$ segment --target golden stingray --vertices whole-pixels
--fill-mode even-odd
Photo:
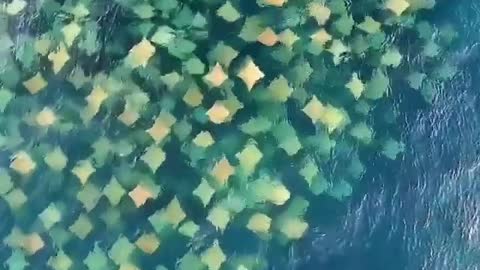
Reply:
[[[318,100],[316,96],[313,96],[303,109],[303,112],[311,119],[313,123],[316,123],[320,118],[324,110],[324,107],[322,103]]]
[[[103,188],[103,192],[104,196],[106,196],[112,206],[116,206],[119,203],[126,192],[122,186],[118,182],[115,177],[112,177],[109,183]]]
[[[270,6],[281,7],[287,3],[289,1],[287,0],[262,0],[265,4]]]
[[[81,31],[81,27],[74,21],[71,22],[71,23],[67,25],[62,28],[62,32],[64,37],[65,44],[69,47],[71,47],[73,44],[75,40],[80,33]]]
[[[166,159],[166,155],[164,151],[160,148],[153,145],[149,147],[148,147],[145,153],[141,156],[141,160],[147,164],[154,174],[157,170]]]
[[[247,228],[252,231],[256,233],[268,233],[270,229],[272,219],[266,215],[261,213],[254,213],[250,218],[247,224]]]
[[[143,205],[144,205],[147,200],[150,199],[154,198],[154,196],[149,189],[146,188],[141,185],[137,185],[133,190],[128,193],[128,194],[133,201],[136,207],[138,208]]]
[[[108,98],[108,93],[100,86],[95,86],[90,93],[85,99],[89,105],[90,106],[93,108],[96,108],[97,112],[104,100]]]
[[[3,197],[8,204],[9,204],[10,208],[14,210],[18,209],[24,205],[27,200],[27,198],[25,194],[21,189],[17,188],[16,188],[12,190],[5,196],[3,196]]]
[[[78,178],[82,185],[85,185],[91,175],[92,174],[96,171],[95,169],[90,162],[91,161],[85,160],[81,160],[83,161],[78,161],[76,165],[71,171]]]
[[[49,108],[49,107],[45,107],[36,115],[35,120],[38,125],[42,127],[48,127],[54,124],[56,120],[56,116],[52,109]]]
[[[308,228],[308,223],[304,222],[304,221],[297,218],[288,218],[282,222],[280,226],[280,231],[289,239],[296,240],[301,238],[305,233]]]
[[[282,75],[280,75],[280,76],[272,81],[267,88],[269,91],[271,95],[273,100],[279,102],[286,102],[291,95],[293,91],[292,87],[290,87],[288,80]]]
[[[208,147],[214,144],[215,141],[209,131],[202,131],[193,139],[193,143],[198,146],[204,148]]]
[[[311,34],[311,39],[316,42],[323,46],[332,39],[332,36],[323,28],[321,29],[312,35]]]
[[[350,47],[349,47],[342,42],[342,41],[338,39],[334,39],[331,44],[331,45],[327,51],[329,51],[333,56],[333,61],[335,65],[338,65],[344,57],[345,53],[350,52]]]
[[[209,73],[204,76],[204,80],[210,85],[214,87],[219,87],[228,79],[228,75],[224,72],[220,64],[216,62],[216,65],[211,69]]]
[[[133,46],[130,50],[128,55],[126,59],[126,63],[132,68],[142,67],[146,67],[150,58],[154,55],[156,50],[154,46],[145,38],[137,44]]]
[[[32,173],[35,169],[36,168],[36,164],[32,159],[28,153],[24,151],[21,151],[12,156],[12,161],[10,164],[10,168],[17,172],[18,173],[24,175],[28,175]]]
[[[23,82],[24,87],[32,94],[36,94],[45,88],[48,84],[45,80],[40,72],[39,71],[36,75],[27,80]]]
[[[203,206],[207,206],[211,199],[215,191],[204,178],[202,180],[195,190],[193,191],[193,195],[197,196],[200,200],[202,202]]]
[[[181,206],[179,201],[177,197],[174,197],[167,206],[164,213],[165,213],[166,220],[175,228],[186,218],[186,215]]]
[[[220,161],[216,163],[212,170],[211,174],[217,181],[222,186],[226,184],[230,176],[234,174],[235,170],[236,169],[232,166],[231,166],[227,158],[224,156]]]
[[[22,246],[25,251],[30,255],[34,254],[45,246],[45,244],[43,240],[38,233],[33,233],[24,237]]]
[[[130,109],[126,106],[124,110],[117,118],[118,120],[127,126],[131,126],[140,118],[140,114],[136,111],[132,109]]]
[[[97,186],[91,183],[86,183],[82,188],[77,194],[76,196],[77,200],[81,202],[84,208],[88,212],[89,212],[95,208],[101,196],[101,194]]]
[[[67,50],[63,44],[61,44],[55,52],[51,52],[48,56],[48,59],[51,61],[54,74],[57,74],[63,67],[68,61],[70,59],[70,55],[69,55]]]
[[[161,142],[165,137],[169,135],[171,130],[168,124],[164,123],[162,120],[157,118],[151,128],[147,130],[147,132],[157,144]]]
[[[274,204],[277,205],[283,205],[284,203],[290,199],[290,191],[282,184],[278,184],[280,185],[275,185],[271,190],[269,196],[269,201]]]
[[[224,106],[222,102],[217,102],[214,103],[214,104],[206,113],[212,123],[219,124],[223,123],[227,121],[230,115],[230,113],[228,109]]]
[[[4,11],[6,11],[6,13],[13,16],[18,14],[23,10],[24,10],[27,5],[27,2],[23,0],[14,0],[7,4],[3,3],[2,9],[2,13]]]
[[[136,246],[144,252],[148,254],[152,254],[153,253],[157,250],[160,245],[160,242],[156,236],[152,233],[146,233],[148,234],[144,234],[140,237],[139,237],[135,243]]]
[[[211,247],[210,247],[201,254],[201,260],[204,264],[208,266],[208,270],[219,270],[224,262],[226,261],[226,256],[220,247],[218,243],[218,240],[216,240]]]
[[[251,141],[252,142],[248,142],[244,149],[240,152],[236,154],[236,156],[239,161],[240,166],[247,175],[249,175],[253,173],[254,172],[257,165],[260,161],[262,159],[263,155],[257,147],[255,142]]]
[[[264,45],[269,47],[273,46],[279,42],[279,39],[275,32],[269,27],[268,27],[258,36],[257,41],[258,41]]]
[[[353,73],[352,76],[351,80],[346,84],[346,88],[348,88],[354,97],[358,100],[362,94],[365,89],[365,87],[363,83],[359,78],[357,73]]]
[[[345,111],[342,110],[332,106],[333,105],[327,105],[319,119],[320,122],[326,126],[328,131],[331,132],[342,127],[349,122],[349,120],[348,116]]]
[[[46,56],[48,53],[50,49],[51,43],[52,43],[51,40],[45,37],[41,37],[35,41],[34,47],[36,52],[43,56]]]
[[[69,230],[76,235],[79,239],[84,240],[92,230],[93,226],[90,220],[86,214],[81,213],[78,217],[76,221],[69,227]]]
[[[191,221],[186,221],[180,227],[178,231],[183,235],[190,238],[193,238],[200,228],[200,227],[193,222]]]
[[[55,256],[53,256],[49,258],[47,263],[52,269],[57,270],[70,270],[73,263],[69,256],[66,255],[64,251],[60,249]]]
[[[248,91],[252,91],[251,90],[256,83],[265,76],[264,74],[259,68],[253,61],[249,56],[244,65],[240,71],[237,76],[241,78],[243,80],[247,87]]]
[[[281,32],[278,36],[281,43],[290,48],[293,46],[295,42],[296,42],[300,39],[291,29],[287,28],[287,29]]]
[[[398,16],[401,16],[404,11],[410,6],[409,2],[408,2],[404,0],[388,0],[385,4],[385,8],[388,9]]]
[[[49,230],[54,224],[58,223],[61,219],[61,213],[53,203],[49,203],[51,204],[41,212],[38,217],[46,229]]]
[[[187,91],[183,97],[183,101],[187,104],[192,107],[196,107],[202,104],[203,99],[203,95],[196,85],[192,85]]]
[[[216,206],[211,209],[207,217],[207,220],[218,229],[219,229],[223,232],[226,228],[228,224],[230,221],[230,214],[227,210],[222,207],[220,207]]]
[[[319,2],[311,2],[308,6],[309,15],[315,18],[315,19],[319,25],[323,25],[327,22],[330,17],[331,13],[330,9]]]

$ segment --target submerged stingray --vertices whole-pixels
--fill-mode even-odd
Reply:
[[[303,259],[299,264],[306,269],[312,269],[309,267],[315,267],[322,266],[329,267],[344,259],[369,247],[370,239],[375,232],[379,224],[384,213],[373,208],[378,204],[384,204],[385,194],[380,191],[365,195],[359,204],[353,204],[347,212],[344,218],[339,224],[326,228],[315,227],[307,234],[298,247],[300,255]]]
[[[462,50],[458,52],[455,52],[450,58],[453,63],[458,67],[467,67],[473,64],[478,64],[478,60],[480,60],[480,43],[476,42],[472,44],[467,46]]]

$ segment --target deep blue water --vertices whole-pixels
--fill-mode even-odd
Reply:
[[[439,91],[432,105],[426,106],[416,101],[415,94],[400,84],[394,85],[392,90],[395,101],[395,108],[399,115],[399,123],[407,148],[401,160],[390,162],[373,158],[368,166],[362,188],[358,189],[342,221],[340,230],[321,230],[313,236],[313,249],[301,247],[295,250],[308,262],[297,264],[296,269],[372,270],[381,269],[415,270],[419,269],[458,270],[480,269],[480,102],[479,98],[480,82],[480,59],[476,53],[468,50],[480,41],[480,5],[477,1],[466,0],[462,1],[438,1],[435,11],[427,16],[436,24],[452,23],[459,30],[460,42],[444,61],[459,63],[459,72],[452,80],[438,87]]]

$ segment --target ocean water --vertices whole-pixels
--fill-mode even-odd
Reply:
[[[457,66],[458,71],[452,79],[434,86],[438,90],[431,104],[426,104],[417,92],[408,88],[404,80],[392,79],[390,95],[387,102],[379,106],[376,117],[395,117],[395,133],[399,134],[406,147],[397,160],[389,160],[378,153],[362,153],[362,160],[366,168],[365,174],[355,186],[351,198],[340,201],[324,195],[312,200],[305,216],[310,225],[304,237],[287,245],[278,245],[263,241],[240,226],[231,226],[222,234],[205,221],[199,222],[201,233],[192,240],[177,235],[161,240],[169,243],[167,247],[161,246],[161,251],[151,256],[145,256],[136,249],[136,262],[146,270],[154,269],[161,264],[176,270],[179,258],[189,250],[201,253],[216,239],[220,240],[224,252],[229,256],[256,253],[259,258],[267,258],[265,269],[280,270],[384,270],[469,270],[480,269],[480,37],[480,3],[474,0],[438,1],[433,10],[420,13],[424,20],[439,26],[451,23],[459,33],[459,38],[452,47],[444,48],[444,61]],[[167,191],[160,199],[148,203],[139,210],[130,203],[122,203],[119,212],[108,213],[123,215],[119,222],[119,227],[105,225],[101,216],[111,208],[105,198],[100,199],[98,205],[88,214],[94,222],[93,232],[84,240],[75,239],[62,247],[76,265],[70,269],[85,269],[85,259],[95,246],[107,253],[120,234],[134,242],[143,232],[153,232],[147,218],[169,203],[176,194],[184,195],[194,189],[197,183],[189,181],[199,175],[192,173],[181,155],[170,155],[164,165],[161,180]],[[0,234],[4,240],[14,226],[36,230],[38,223],[37,217],[51,201],[62,201],[64,206],[61,226],[68,228],[84,210],[73,193],[81,189],[79,183],[64,185],[51,173],[39,173],[34,180],[27,183],[24,190],[30,197],[30,207],[19,215],[10,210],[8,205],[2,198],[0,206]],[[59,143],[69,155],[70,162],[83,159],[90,154],[91,138],[105,135],[115,137],[124,130],[116,124],[107,125],[107,120],[65,139],[50,136],[45,141]],[[71,84],[51,79],[49,93],[41,97],[41,103],[52,104],[51,100],[61,97],[55,106],[83,101],[83,96],[77,95]],[[49,232],[41,232],[46,247],[33,256],[27,256],[28,270],[52,269],[45,263],[61,249]],[[106,9],[106,13],[99,22],[105,39],[116,37],[115,31],[123,31],[122,21],[117,18],[118,8],[110,8],[110,1],[104,1],[93,13]],[[183,199],[182,204],[190,219],[201,221],[208,213],[194,199]],[[93,59],[83,66],[92,73],[106,69],[121,58],[115,52],[118,59]],[[0,249],[0,269],[24,269],[8,262],[14,252],[4,242]],[[94,183],[100,187],[110,175],[128,175],[128,169],[119,171],[117,167],[100,169]],[[36,17],[27,15],[12,23],[19,33],[28,27],[40,32],[41,25],[29,25]],[[415,70],[417,63],[415,53],[411,53],[395,76],[402,77],[404,71]],[[230,38],[231,32],[220,29],[211,36],[213,41]],[[120,164],[131,169],[143,150],[137,150],[132,157]],[[270,61],[252,46],[251,53],[260,63]],[[244,11],[256,12],[257,6],[247,1],[240,1]],[[9,167],[10,153],[6,150],[0,158],[1,167]],[[309,125],[309,119],[303,118],[293,123],[295,128]],[[30,110],[22,106],[12,109],[14,115]],[[397,40],[402,49],[409,47],[409,39]],[[231,135],[218,128],[212,128],[216,135]],[[388,133],[387,128],[380,125],[375,129]],[[306,189],[290,184],[292,191]],[[76,113],[74,109],[62,113],[68,116]],[[164,66],[176,66],[176,60],[171,63],[163,62]],[[106,269],[118,269],[112,261]],[[122,36],[119,43],[132,43]],[[164,150],[173,152],[177,151],[176,146]],[[164,179],[175,180],[174,184],[165,183]],[[30,135],[25,138],[34,141],[36,135]],[[21,131],[22,135],[30,131],[28,127]],[[272,66],[272,73],[281,67]],[[169,106],[168,100],[159,106]],[[154,115],[158,107],[148,113]],[[248,112],[239,117],[250,117]],[[200,48],[202,54],[209,48]],[[300,179],[289,179],[294,182]]]
[[[341,229],[332,231],[328,229],[320,230],[313,238],[313,246],[296,248],[309,261],[291,269],[404,269],[409,270],[426,269],[456,269],[461,270],[480,269],[480,144],[478,139],[480,135],[480,59],[476,53],[469,50],[480,42],[480,36],[477,30],[480,24],[480,4],[476,1],[465,0],[461,1],[438,1],[437,6],[428,18],[435,23],[452,23],[459,29],[461,40],[457,46],[444,61],[460,61],[458,74],[450,81],[439,88],[439,92],[429,107],[415,101],[415,97],[400,84],[394,85],[395,107],[399,114],[399,126],[407,147],[401,160],[390,162],[373,158],[368,165],[362,188],[357,190],[343,219],[339,222]]]

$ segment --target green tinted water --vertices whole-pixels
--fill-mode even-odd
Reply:
[[[307,1],[197,1],[68,1],[61,3],[51,0],[36,5],[17,0],[1,7],[6,28],[2,30],[1,115],[2,141],[2,210],[5,217],[1,231],[5,248],[0,252],[8,269],[48,269],[163,269],[257,269],[291,266],[292,248],[306,238],[307,245],[317,226],[333,227],[365,173],[366,163],[374,157],[394,161],[404,149],[397,123],[398,110],[392,102],[397,83],[407,88],[417,88],[416,99],[431,102],[436,87],[454,75],[453,63],[443,62],[440,48],[448,47],[456,35],[444,26],[432,42],[436,26],[421,22],[430,2],[407,2],[402,0],[345,2],[341,0],[323,2]],[[416,66],[404,63],[415,57]]]

